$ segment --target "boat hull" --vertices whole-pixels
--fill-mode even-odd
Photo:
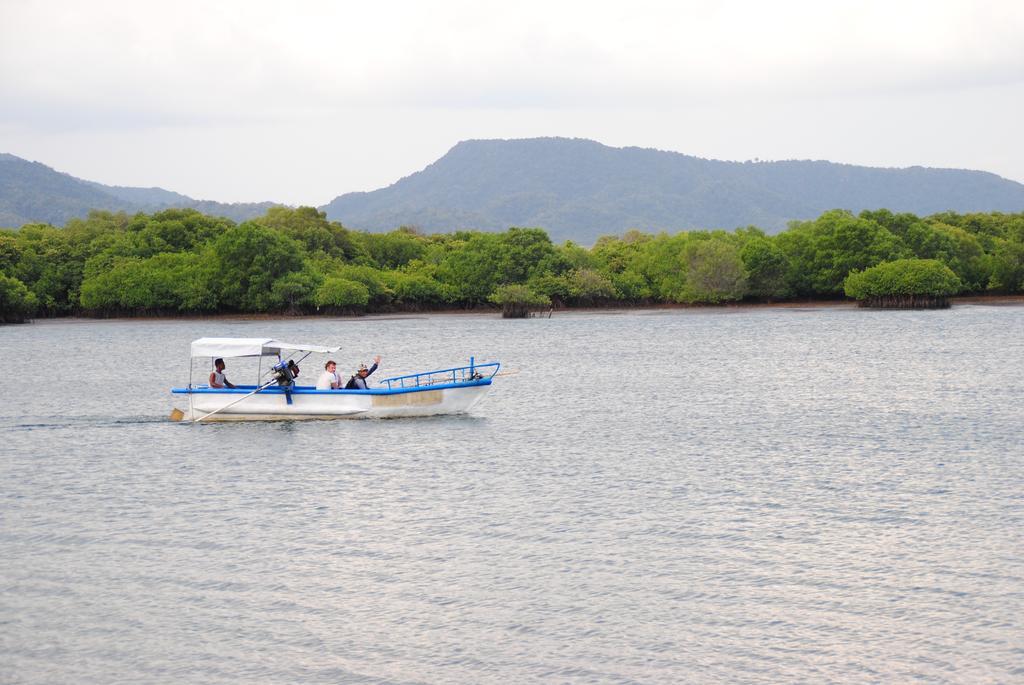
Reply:
[[[219,421],[284,420],[359,418],[388,418],[415,417],[465,413],[474,407],[489,391],[491,383],[489,378],[473,382],[394,389],[346,390],[319,390],[309,387],[299,387],[287,392],[278,387],[271,387],[246,397],[256,388],[214,389],[207,388],[175,389],[171,392],[187,403],[184,413],[186,420]]]

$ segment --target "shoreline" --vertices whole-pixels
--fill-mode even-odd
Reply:
[[[418,312],[391,312],[350,315],[304,314],[300,315],[224,313],[216,314],[191,314],[176,316],[98,317],[71,316],[33,319],[30,324],[120,322],[140,321],[151,322],[200,321],[297,321],[327,319],[336,319],[355,322],[362,321],[400,320],[423,318],[440,315],[502,318],[500,309],[484,308],[460,309],[441,309]],[[699,305],[665,303],[652,305],[575,307],[552,310],[551,316],[590,314],[618,315],[635,312],[659,312],[682,311],[693,313],[727,313],[745,311],[790,309],[801,311],[858,309],[857,303],[849,300],[802,300],[774,302],[747,302]],[[951,298],[952,307],[963,306],[1024,306],[1024,294],[978,295]],[[536,318],[547,318],[547,312],[542,312]]]

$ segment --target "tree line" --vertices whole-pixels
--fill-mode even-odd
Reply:
[[[958,293],[1019,293],[1024,291],[1024,213],[942,213],[924,217],[882,210],[853,213],[833,209],[813,220],[794,222],[784,232],[771,236],[754,226],[737,229],[650,234],[632,230],[621,236],[603,236],[590,249],[570,242],[555,245],[540,228],[512,228],[500,233],[472,231],[425,235],[408,227],[381,234],[349,230],[313,208],[272,207],[263,217],[239,223],[184,208],[139,215],[95,211],[62,227],[33,223],[16,230],[0,230],[0,321],[19,321],[35,316],[89,315],[93,316],[255,312],[304,313],[351,313],[472,307],[519,302],[531,307],[682,303],[694,304],[844,297],[848,277],[885,263],[932,259],[956,276],[943,282]],[[853,293],[865,289],[855,278]]]

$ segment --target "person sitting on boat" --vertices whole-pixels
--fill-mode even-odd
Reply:
[[[225,361],[221,358],[219,358],[214,361],[215,370],[211,372],[209,379],[209,387],[214,388],[235,388],[235,386],[227,380],[224,373],[225,367]]]
[[[367,389],[366,378],[374,372],[378,367],[381,357],[377,354],[372,365],[368,370],[365,364],[361,364],[355,374],[349,380],[345,386],[345,389]]]
[[[288,367],[292,375],[293,379],[296,379],[299,375],[300,370],[298,366],[294,360],[288,360]]]
[[[316,390],[338,389],[341,387],[341,380],[336,370],[337,366],[335,360],[329,360],[325,365],[325,370],[320,376],[316,384]]]

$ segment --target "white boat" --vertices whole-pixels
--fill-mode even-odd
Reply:
[[[487,393],[500,366],[498,362],[478,364],[471,358],[469,365],[381,379],[379,385],[363,390],[319,390],[314,387],[296,385],[287,370],[287,360],[295,354],[306,353],[299,361],[312,353],[331,354],[340,348],[288,343],[271,339],[245,338],[202,338],[191,342],[189,386],[170,390],[175,397],[187,401],[187,409],[172,411],[172,420],[216,421],[410,417],[465,413],[474,407]],[[258,357],[257,383],[253,385],[237,385],[233,388],[211,388],[206,384],[192,384],[192,374],[196,359],[239,358]],[[264,365],[264,357],[270,357],[270,364]]]

